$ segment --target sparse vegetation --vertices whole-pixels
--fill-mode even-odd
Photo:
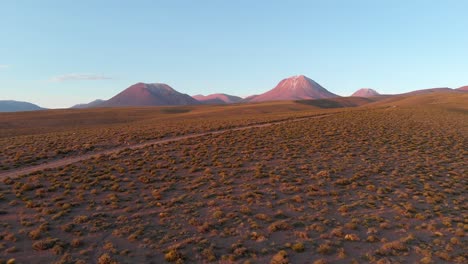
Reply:
[[[207,262],[300,263],[305,260],[309,263],[354,263],[369,262],[378,263],[403,262],[407,258],[424,263],[466,263],[467,255],[466,159],[468,146],[466,113],[450,110],[451,105],[424,105],[376,106],[372,108],[341,111],[325,118],[296,121],[253,129],[215,134],[106,155],[58,168],[2,179],[0,190],[0,260],[15,259],[17,263],[39,262],[88,263],[170,262],[179,263]],[[309,111],[254,118],[244,121],[230,117],[221,120],[211,117],[204,123],[196,125],[186,120],[187,126],[181,129],[183,122],[167,121],[164,132],[169,136],[196,131],[212,130],[252,122],[265,122],[277,118],[311,115]],[[146,131],[149,138],[160,136],[158,129],[151,137],[150,130],[161,125],[161,118],[143,128],[129,128],[123,133],[144,139],[138,130]],[[35,156],[34,148],[41,149],[47,140],[33,144],[39,135],[31,136],[33,148],[27,154]],[[7,167],[24,166],[22,162],[8,163]],[[108,129],[113,133],[124,125]],[[85,142],[88,137],[81,137],[77,142]],[[39,253],[36,259],[30,259],[34,252]],[[15,152],[19,149],[13,146],[9,151]]]

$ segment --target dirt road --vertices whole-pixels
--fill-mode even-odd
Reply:
[[[208,135],[214,135],[232,131],[238,131],[275,125],[290,122],[295,122],[307,119],[311,119],[322,118],[333,114],[324,114],[322,115],[318,115],[287,120],[277,121],[235,128],[231,128],[208,132],[199,133],[180,136],[163,139],[158,139],[132,145],[120,146],[110,149],[94,152],[73,157],[67,157],[47,162],[37,165],[30,166],[2,172],[0,172],[0,181],[8,177],[13,178],[23,175],[47,169],[55,168],[64,166],[103,155],[108,155],[120,152],[126,149],[137,149],[149,146],[178,141]]]

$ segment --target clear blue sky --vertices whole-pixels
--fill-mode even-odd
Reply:
[[[370,87],[382,93],[396,93],[431,87],[457,87],[468,84],[468,1],[384,0],[257,1],[251,0],[144,1],[134,0],[0,0],[0,98],[28,101],[47,107],[67,107],[99,98],[107,99],[136,82],[161,82],[169,84],[178,91],[192,95],[220,92],[243,96],[264,92],[272,88],[283,78],[302,73],[313,79],[332,92],[342,95],[349,95],[359,88]]]

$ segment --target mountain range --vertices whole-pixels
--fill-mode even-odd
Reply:
[[[201,94],[192,96],[179,92],[168,85],[163,83],[137,83],[132,85],[108,100],[95,100],[89,103],[74,105],[71,108],[116,107],[139,106],[163,106],[186,105],[213,104],[252,103],[271,101],[294,100],[308,100],[336,98],[340,96],[329,91],[313,80],[303,75],[296,75],[282,80],[272,89],[264,93],[256,95],[249,96],[243,99],[237,96],[220,93],[211,94],[206,96]],[[29,111],[40,110],[45,109],[31,103],[14,101],[0,101],[0,112]],[[456,89],[446,88],[433,88],[413,91],[405,94],[422,94],[438,92],[463,92],[468,91],[468,86],[464,86]],[[368,88],[361,88],[351,95],[353,97],[374,97],[382,95],[375,90]]]

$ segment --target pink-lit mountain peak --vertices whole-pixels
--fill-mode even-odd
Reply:
[[[363,88],[356,91],[356,92],[351,95],[351,96],[356,97],[370,97],[379,96],[380,94],[376,91],[372,89],[368,88]]]
[[[178,92],[168,85],[163,83],[143,83],[141,82],[136,84],[129,87],[128,90],[131,91],[141,91],[145,90],[151,93],[176,93]]]
[[[281,80],[276,87],[269,91],[263,94],[256,96],[249,101],[254,102],[270,101],[281,100],[293,100],[316,99],[320,99],[327,98],[338,97],[337,95],[330,92],[324,88],[319,84],[311,79],[303,75],[297,75]]]
[[[170,105],[188,105],[199,104],[199,102],[186,94],[183,94],[175,90],[167,84],[159,83],[138,83],[129,87],[123,91],[102,104],[102,106],[147,106]]]

